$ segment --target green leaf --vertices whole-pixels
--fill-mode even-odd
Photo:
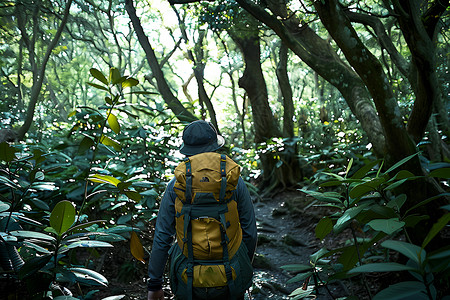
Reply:
[[[38,208],[45,211],[49,211],[50,209],[47,203],[39,199],[35,198],[31,198],[30,201]]]
[[[346,169],[345,176],[346,178],[348,174],[348,173],[350,170],[352,166],[353,162],[353,158],[351,158]]]
[[[9,187],[15,189],[19,189],[20,187],[20,186],[6,177],[4,176],[0,176],[0,183],[4,184]]]
[[[279,267],[282,269],[287,271],[296,272],[312,271],[312,266],[308,265],[296,264],[292,264],[290,265],[286,265]]]
[[[139,81],[133,78],[130,77],[128,78],[122,82],[122,87],[124,88],[131,87],[135,86],[139,84]]]
[[[80,224],[73,227],[69,229],[66,233],[72,233],[70,232],[77,233],[82,232],[82,230],[95,224],[101,223],[105,223],[108,221],[102,220],[95,220],[97,221],[92,221]]]
[[[78,148],[78,153],[82,154],[86,152],[88,150],[94,145],[94,142],[91,137],[85,136],[80,143],[79,150]]]
[[[0,201],[0,213],[5,211],[9,210],[10,206],[8,203],[3,203],[5,202]]]
[[[325,248],[321,248],[321,249],[312,254],[310,257],[311,262],[315,265],[317,262],[317,261],[326,256],[331,252]]]
[[[20,230],[16,231],[11,231],[10,234],[14,236],[26,239],[35,239],[48,241],[52,242],[56,242],[56,239],[53,237],[39,232]]]
[[[425,285],[421,282],[417,281],[405,281],[390,286],[377,294],[373,298],[373,300],[385,300],[387,299],[391,300],[404,299],[412,299],[416,300],[425,299],[429,299],[426,295],[426,289]]]
[[[36,244],[28,241],[24,241],[23,244],[27,247],[32,248],[38,252],[46,254],[51,254],[51,252],[47,250],[47,249]]]
[[[112,139],[104,135],[102,135],[100,141],[103,145],[108,146],[112,146],[116,151],[120,151],[122,149],[120,144],[119,142]]]
[[[356,217],[359,213],[369,205],[369,203],[364,203],[364,204],[357,206],[352,207],[346,210],[342,216],[338,219],[336,223],[333,227],[334,232],[337,233],[341,232],[342,230],[346,228],[346,227],[352,219]]]
[[[120,132],[120,125],[117,118],[114,114],[110,113],[107,120],[110,127],[116,134],[119,134]]]
[[[340,195],[336,193],[337,195],[330,196],[330,194],[322,193],[314,191],[309,190],[301,189],[301,191],[311,196],[320,201],[332,203],[337,203],[341,204],[343,202],[339,199]]]
[[[421,249],[421,247],[408,243],[400,241],[391,240],[387,240],[383,242],[382,241],[381,246],[397,251],[402,254],[409,258],[418,264],[419,264],[424,261],[426,254],[425,250]]]
[[[389,190],[394,189],[402,184],[408,180],[409,179],[403,179],[398,181],[397,181],[391,184],[390,184],[384,188],[385,191]]]
[[[446,259],[450,258],[450,249],[446,249],[442,251],[435,252],[431,255],[428,256],[429,261],[430,260],[441,259]]]
[[[307,272],[305,273],[300,273],[295,276],[287,281],[286,283],[288,284],[296,282],[302,281],[309,277],[314,273],[312,272]]]
[[[14,160],[16,158],[15,153],[17,152],[16,148],[11,146],[6,142],[2,142],[1,144],[0,142],[0,161],[10,162]]]
[[[427,247],[426,246],[442,229],[443,228],[450,222],[450,213],[447,213],[438,220],[433,226],[423,242],[422,247],[423,248]]]
[[[373,229],[377,231],[381,231],[389,235],[390,235],[402,228],[405,224],[406,223],[398,220],[400,219],[396,218],[392,218],[390,219],[378,219],[372,220],[368,223],[366,224],[369,226]]]
[[[356,267],[347,272],[350,274],[363,273],[372,272],[393,272],[411,270],[416,270],[412,267],[392,262],[387,262],[389,263],[371,263]]]
[[[406,211],[405,214],[406,215],[411,211],[419,207],[429,203],[430,202],[445,196],[450,196],[450,193],[441,193],[441,194],[431,197],[415,205]]]
[[[320,187],[331,187],[338,186],[344,183],[342,181],[338,181],[332,180],[333,181],[328,181],[320,184]]]
[[[295,300],[302,299],[308,297],[312,294],[314,290],[314,286],[310,285],[312,286],[308,286],[306,290],[303,289],[303,287],[298,288],[292,292],[289,296],[290,297],[294,297],[290,300]]]
[[[381,184],[385,182],[385,179],[382,177],[372,178],[371,180],[357,185],[350,190],[349,196],[352,198],[359,198],[370,192],[376,191],[376,190]]]
[[[403,206],[407,199],[407,197],[405,194],[401,194],[387,203],[386,206],[390,208],[396,208],[397,211],[400,211],[401,207]]]
[[[87,269],[83,268],[71,268],[69,269],[76,277],[76,281],[82,283],[95,286],[104,286],[106,287],[108,283],[107,279],[102,275],[92,270]]]
[[[100,299],[103,300],[118,300],[122,299],[126,297],[126,295],[117,295],[115,296],[111,296],[104,298]]]
[[[53,256],[51,255],[45,255],[41,256],[37,256],[30,259],[26,261],[26,262],[20,269],[18,273],[18,277],[22,280],[34,274],[43,268],[50,260]]]
[[[130,250],[133,257],[145,264],[144,254],[144,250],[141,242],[135,231],[131,232],[130,243]]]
[[[50,226],[60,235],[65,232],[74,224],[75,220],[76,211],[75,210],[75,206],[69,201],[64,200],[57,203],[51,213],[50,218]]]
[[[450,168],[440,168],[432,171],[427,175],[430,177],[434,177],[438,178],[449,179],[450,177]]]
[[[364,177],[372,168],[378,164],[379,164],[380,160],[375,160],[377,161],[373,161],[366,164],[357,171],[351,178],[354,179],[360,179]]]
[[[128,191],[130,190],[126,191],[125,190],[125,194],[128,198],[137,202],[139,202],[141,198],[141,196],[138,192],[134,191]]]
[[[383,173],[386,174],[392,171],[405,163],[411,159],[419,154],[418,152],[416,153],[415,153],[401,160],[395,164],[385,172]]]
[[[109,80],[111,84],[116,84],[120,82],[121,78],[119,70],[116,68],[114,67],[110,69]]]
[[[89,82],[87,82],[87,84],[95,88],[109,92],[109,90],[105,87],[98,84],[93,83]]]
[[[79,298],[77,298],[70,296],[58,296],[52,299],[55,300],[79,300]]]
[[[108,82],[106,78],[103,74],[102,72],[97,69],[93,68],[91,68],[90,71],[91,75],[98,80],[103,83],[103,84],[108,85]]]
[[[316,226],[315,231],[316,237],[320,239],[321,240],[330,233],[333,229],[333,225],[332,220],[328,217],[323,217]]]
[[[73,242],[66,246],[68,249],[79,248],[91,248],[100,247],[105,248],[112,247],[114,246],[107,242],[92,240],[83,240],[81,241],[77,241]]]
[[[106,175],[97,174],[93,174],[87,179],[93,182],[104,183],[106,183],[111,184],[117,187],[117,186],[121,181],[112,176]]]

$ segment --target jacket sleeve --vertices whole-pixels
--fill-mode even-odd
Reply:
[[[169,183],[162,198],[156,222],[156,226],[148,269],[148,276],[149,278],[147,283],[149,291],[155,291],[162,288],[164,270],[168,257],[169,250],[174,238],[175,232],[175,211],[174,204],[176,197],[173,187],[174,189],[175,177]]]
[[[238,182],[237,189],[237,202],[240,222],[243,233],[243,240],[247,248],[250,259],[252,259],[256,249],[257,239],[257,230],[256,223],[255,214],[252,201],[248,190],[243,179],[240,177]]]

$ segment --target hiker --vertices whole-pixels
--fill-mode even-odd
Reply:
[[[185,127],[182,138],[183,143],[179,151],[187,157],[175,170],[175,175],[166,188],[159,208],[148,271],[148,300],[165,299],[162,288],[164,268],[169,257],[171,289],[177,299],[244,299],[244,293],[251,286],[253,273],[251,262],[255,251],[257,238],[256,223],[252,201],[244,181],[240,176],[239,166],[227,156],[215,152],[226,143],[211,123],[202,120],[191,123]],[[174,236],[176,236],[176,242],[172,245]]]

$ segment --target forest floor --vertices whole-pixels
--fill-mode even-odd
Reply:
[[[255,270],[253,284],[250,290],[252,299],[258,300],[267,299],[290,299],[289,294],[296,289],[302,286],[302,282],[286,283],[293,275],[279,267],[291,264],[309,264],[309,256],[323,247],[335,248],[346,241],[330,238],[325,244],[315,237],[315,225],[326,212],[323,208],[316,207],[312,201],[299,191],[290,191],[278,194],[274,197],[261,199],[254,203],[258,229],[258,245],[253,263]],[[103,299],[108,296],[119,295],[126,295],[121,299],[147,299],[146,286],[144,280],[146,276],[146,266],[132,258],[128,248],[122,252],[109,255],[104,264],[103,272],[109,281],[109,287],[100,289],[93,299]],[[349,288],[353,294],[365,293],[356,285],[348,287],[341,283],[335,283],[328,286],[333,298],[323,289],[317,299],[336,299],[349,294]],[[165,285],[164,289],[167,299],[171,299],[170,287]],[[250,299],[248,293],[245,299]],[[118,274],[111,278],[113,273]]]

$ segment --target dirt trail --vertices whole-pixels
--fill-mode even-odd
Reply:
[[[252,291],[252,296],[254,300],[271,299],[291,299],[287,296],[302,284],[302,282],[287,284],[287,281],[294,276],[281,269],[280,266],[291,264],[308,264],[310,255],[320,249],[319,241],[315,236],[314,232],[315,226],[319,220],[319,216],[303,211],[309,204],[304,195],[299,192],[286,192],[269,199],[265,199],[255,203],[255,210],[258,228],[258,246],[256,252],[254,263],[255,269],[255,276]],[[317,299],[333,299],[327,295],[322,295]],[[331,287],[334,291],[336,288]]]

